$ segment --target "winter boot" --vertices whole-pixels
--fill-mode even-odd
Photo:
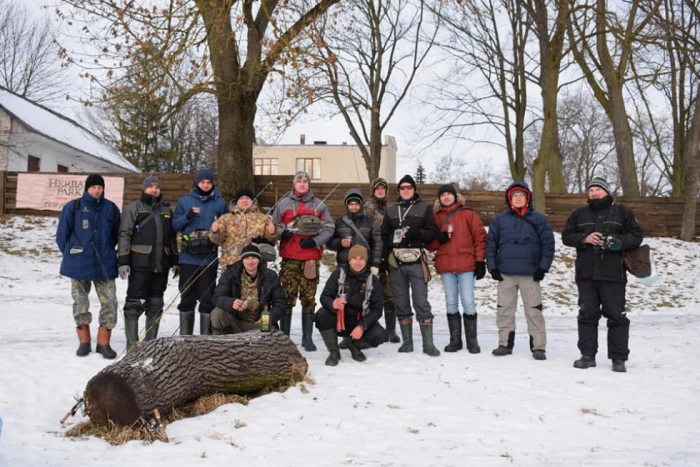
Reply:
[[[291,323],[292,317],[292,313],[293,307],[287,307],[284,315],[280,319],[280,329],[285,335],[290,336]]]
[[[350,338],[348,337],[343,337],[340,343],[339,344],[339,348],[342,349],[348,349],[348,345],[350,341]]]
[[[481,350],[477,338],[477,315],[476,313],[472,315],[466,314],[463,315],[463,319],[465,330],[465,337],[467,350],[472,354],[478,354]]]
[[[399,337],[396,333],[396,317],[394,305],[393,303],[385,303],[384,309],[385,311],[385,319],[386,329],[388,337],[388,342],[394,343],[398,343],[401,341]]]
[[[307,352],[316,351],[317,349],[312,339],[313,327],[313,307],[302,307],[302,346]]]
[[[400,321],[400,330],[402,335],[402,339],[403,343],[400,347],[398,351],[402,353],[414,352],[412,332],[412,319],[410,318],[402,324]]]
[[[125,324],[126,344],[126,348],[127,352],[132,351],[135,345],[139,342],[138,323],[138,319],[133,318],[125,316]]]
[[[582,369],[586,369],[592,367],[596,367],[596,361],[594,356],[590,356],[582,355],[580,359],[576,360],[573,365],[576,368]]]
[[[546,360],[546,354],[545,350],[537,349],[539,350],[536,350],[532,351],[532,355],[535,360]]]
[[[430,324],[421,324],[420,329],[423,341],[423,353],[435,357],[440,355],[439,350],[434,346],[433,341],[433,330],[432,319]]]
[[[507,346],[503,346],[499,345],[499,347],[493,350],[492,353],[495,356],[500,356],[511,355],[513,351],[514,343],[514,338],[515,334],[514,332],[510,332],[508,337],[508,341]]]
[[[100,326],[98,329],[96,352],[101,354],[105,359],[115,359],[117,355],[110,345],[111,331],[104,327]]]
[[[204,313],[200,312],[200,335],[211,335],[211,318],[210,313]]]
[[[91,352],[91,343],[90,328],[88,324],[84,324],[84,325],[77,327],[77,333],[79,340],[79,346],[76,352],[76,355],[81,357],[86,356]]]
[[[617,372],[626,372],[627,370],[626,371],[625,360],[613,359],[612,362],[612,371]]]
[[[158,315],[148,316],[147,314],[146,319],[146,333],[143,341],[147,341],[156,339],[157,337],[159,326]]]
[[[194,310],[189,311],[180,311],[179,315],[180,317],[180,324],[179,333],[181,336],[188,335],[192,335],[194,328]]]
[[[323,340],[329,352],[329,355],[325,361],[325,365],[330,366],[337,366],[341,358],[340,352],[338,346],[338,338],[337,333],[335,329],[332,328],[327,330],[320,332]]]
[[[358,362],[363,362],[367,359],[363,352],[359,348],[363,345],[359,342],[362,340],[357,341],[351,339],[348,344],[348,348],[351,353],[352,359]]]
[[[152,297],[146,300],[146,333],[144,339],[145,341],[149,340],[153,340],[157,338],[160,318],[162,316],[164,303],[162,297]]]
[[[448,313],[447,316],[448,328],[449,326],[450,341],[448,345],[444,348],[444,351],[450,353],[459,351],[463,348],[462,337],[462,331],[461,333],[462,324],[461,319],[459,313]]]

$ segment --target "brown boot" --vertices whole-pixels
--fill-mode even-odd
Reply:
[[[113,359],[117,357],[116,352],[112,349],[110,345],[111,331],[104,327],[100,326],[98,330],[96,352],[101,354],[105,359]]]
[[[85,324],[77,328],[77,333],[79,340],[79,346],[76,352],[76,355],[81,357],[86,356],[91,352],[91,342],[90,329],[89,325]]]

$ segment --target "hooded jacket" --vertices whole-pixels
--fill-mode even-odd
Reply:
[[[227,204],[215,187],[210,194],[204,196],[199,194],[196,188],[193,188],[191,192],[183,196],[178,200],[172,224],[175,230],[184,234],[188,234],[195,231],[209,231],[215,217],[220,217],[224,214],[229,212]],[[194,254],[183,248],[180,253],[180,263],[193,265],[204,266],[217,256],[213,254]],[[186,216],[192,207],[196,207],[200,208],[200,214],[188,220]]]
[[[368,267],[358,274],[351,272],[348,265],[343,265],[336,269],[330,276],[325,285],[320,298],[321,305],[327,310],[336,313],[333,307],[333,302],[338,296],[340,269],[345,269],[346,275],[345,283],[346,299],[345,311],[346,315],[353,312],[360,315],[359,323],[366,329],[377,323],[383,314],[384,301],[381,284],[378,278],[371,274]],[[370,298],[369,309],[366,313],[363,313],[363,303],[365,299],[366,283],[369,280],[373,281]]]
[[[346,215],[363,235],[369,246],[368,250],[370,257],[368,262],[372,266],[378,267],[381,265],[382,243],[380,227],[372,216],[367,216],[362,208],[356,213],[351,213],[346,207]],[[352,246],[357,245],[367,246],[360,240],[355,232],[343,218],[335,219],[335,231],[333,236],[327,245],[332,250],[337,251],[337,265],[348,264],[348,256],[349,250]],[[346,193],[345,200],[352,195],[356,195],[362,198],[361,190],[354,188],[350,188]],[[352,237],[351,247],[347,248],[341,247],[341,240],[347,237]]]

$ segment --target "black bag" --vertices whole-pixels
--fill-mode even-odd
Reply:
[[[640,246],[627,250],[623,252],[623,263],[628,272],[629,272],[636,277],[641,278],[646,278],[650,276],[652,272],[650,246],[648,245],[640,245]]]
[[[217,245],[211,242],[209,238],[209,231],[199,230],[183,235],[183,244],[184,248],[193,254],[208,254],[216,249]]]

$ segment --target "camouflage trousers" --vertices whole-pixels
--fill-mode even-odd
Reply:
[[[73,316],[76,326],[79,327],[85,324],[89,325],[92,321],[92,315],[89,311],[90,303],[89,294],[91,290],[92,283],[95,283],[95,287],[101,306],[98,319],[99,325],[110,330],[116,327],[118,302],[116,295],[116,287],[115,280],[98,281],[80,280],[75,280],[71,279],[71,293],[73,300]]]
[[[380,273],[379,277],[382,288],[383,297],[385,306],[389,304],[393,307],[393,295],[391,289],[391,282],[390,275],[386,274]]]
[[[288,259],[284,258],[281,263],[280,272],[279,276],[281,285],[287,296],[287,308],[292,308],[296,305],[297,295],[303,307],[315,308],[316,304],[315,298],[317,287],[319,283],[319,261],[316,261],[316,279],[312,280],[305,279],[303,272],[304,266],[304,261]]]

